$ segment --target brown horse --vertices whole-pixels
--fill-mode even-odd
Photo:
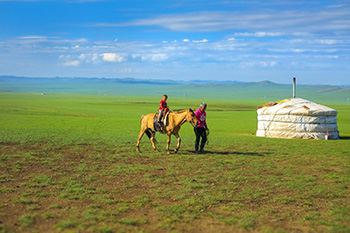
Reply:
[[[177,146],[174,151],[177,153],[180,147],[181,139],[179,135],[179,131],[181,127],[186,121],[190,122],[193,126],[197,126],[198,121],[192,109],[184,110],[174,112],[170,112],[167,117],[166,124],[164,127],[162,134],[167,134],[167,145],[166,149],[168,154],[170,153],[169,149],[171,136],[173,133],[178,140]],[[155,144],[155,134],[156,132],[154,128],[154,118],[156,114],[149,114],[141,117],[141,131],[139,135],[137,144],[136,149],[139,152],[141,152],[139,147],[142,136],[146,133],[150,140],[154,150],[158,151]]]

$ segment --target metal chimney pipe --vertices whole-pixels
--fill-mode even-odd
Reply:
[[[293,77],[293,98],[296,98],[296,79],[297,78]]]

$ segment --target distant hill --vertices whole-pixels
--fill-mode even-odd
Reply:
[[[161,95],[166,93],[174,97],[188,98],[186,97],[206,99],[213,98],[238,99],[247,100],[272,101],[291,97],[292,93],[292,85],[279,84],[268,81],[254,82],[222,81],[208,81],[198,80],[184,81],[162,80],[145,80],[129,78],[120,79],[94,78],[71,78],[67,77],[45,78],[34,78],[10,76],[0,76],[0,92],[25,92],[55,94],[61,93],[68,94],[118,95],[137,95],[142,96],[146,95],[153,96]],[[315,85],[297,85],[297,96],[316,101],[320,100],[324,102],[338,102],[343,103],[347,102],[350,97],[350,86]]]

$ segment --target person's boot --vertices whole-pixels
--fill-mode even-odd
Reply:
[[[205,144],[203,143],[201,143],[200,152],[200,153],[204,153],[204,148]]]
[[[198,154],[199,152],[199,145],[197,144],[195,144],[195,153]]]

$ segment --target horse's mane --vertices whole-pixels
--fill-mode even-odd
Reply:
[[[179,110],[173,111],[173,113],[178,114],[182,113],[188,110],[189,109],[182,109],[184,110]]]

